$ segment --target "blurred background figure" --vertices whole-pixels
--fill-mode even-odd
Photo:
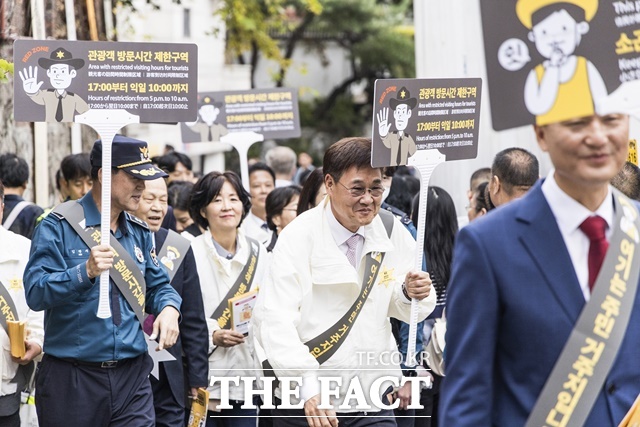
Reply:
[[[635,200],[640,200],[640,168],[631,162],[627,161],[623,166],[623,167],[617,175],[612,178],[611,185],[620,191],[628,197]]]
[[[272,168],[275,174],[275,187],[282,187],[294,184],[293,177],[296,170],[296,155],[292,148],[284,146],[277,146],[268,150],[265,156],[265,160],[267,165]]]
[[[491,169],[492,176],[488,187],[489,195],[492,204],[496,207],[500,206],[512,200],[522,197],[535,183],[539,178],[539,165],[536,156],[524,149],[517,147],[513,147],[500,151],[495,157]]]
[[[309,175],[315,168],[313,164],[313,158],[309,154],[305,152],[301,152],[298,156],[298,167],[296,172],[294,176],[294,183],[302,186]]]
[[[411,211],[411,205],[414,195],[410,187],[409,180],[416,179],[409,175],[397,175],[397,167],[386,167],[383,172],[383,179],[382,183],[385,190],[383,194],[381,208],[391,212],[408,230],[415,240],[417,231],[409,215]],[[419,190],[419,181],[417,189]]]
[[[30,239],[32,238],[37,219],[43,214],[44,210],[40,207],[31,202],[25,200],[23,196],[27,186],[29,178],[29,168],[27,162],[22,158],[12,153],[0,154],[0,180],[4,185],[4,212],[2,218],[2,224],[4,228]]]
[[[416,340],[419,352],[423,350],[422,342],[426,345],[431,335],[431,331],[436,318],[443,317],[446,304],[447,292],[451,270],[451,264],[454,244],[458,229],[458,223],[454,203],[449,193],[440,187],[430,186],[427,193],[427,208],[425,224],[424,253],[424,262],[423,267],[428,271],[432,281],[432,285],[436,292],[437,298],[436,308],[425,321],[423,327]],[[438,425],[438,409],[440,385],[442,377],[431,373],[433,380],[432,388],[423,390],[421,402],[425,409],[416,410],[415,426],[429,427]],[[400,328],[403,346],[406,350],[409,328],[408,324],[402,324]],[[419,196],[415,196],[412,211],[412,218],[417,227],[419,200]]]
[[[259,162],[249,167],[249,193],[251,197],[251,210],[243,222],[242,227],[244,231],[248,236],[253,238],[267,246],[271,241],[273,232],[268,228],[265,205],[267,197],[275,187],[276,175],[272,169],[267,164]]]
[[[298,216],[303,212],[316,206],[323,200],[326,195],[326,189],[324,183],[323,168],[316,168],[310,173],[303,186],[300,194],[297,213]]]
[[[279,234],[290,222],[294,220],[297,215],[298,206],[301,187],[297,185],[292,186],[276,188],[269,194],[266,200],[266,214],[268,226],[273,232],[273,236],[271,241],[267,247],[267,251],[271,253],[275,245]]]
[[[467,192],[467,196],[470,202],[471,201],[474,193],[480,184],[487,182],[488,183],[491,179],[491,168],[485,167],[486,168],[481,168],[477,170],[471,175],[469,189]]]
[[[487,190],[488,182],[483,182],[478,186],[476,187],[472,194],[469,204],[467,208],[467,213],[469,222],[470,222],[484,215],[488,212],[489,208],[487,204],[487,200],[485,196]]]
[[[193,165],[191,159],[186,154],[174,151],[172,151],[160,157],[154,158],[154,161],[160,169],[164,170],[169,176],[167,183],[169,184],[173,181],[187,181],[194,182]]]
[[[192,241],[192,247],[196,260],[208,329],[209,369],[215,369],[216,376],[250,376],[255,375],[252,347],[242,333],[229,328],[230,324],[221,320],[224,310],[228,305],[228,293],[233,289],[240,289],[240,284],[246,284],[247,291],[263,286],[267,268],[267,249],[259,242],[245,234],[240,225],[249,212],[251,205],[249,194],[243,187],[239,176],[233,172],[211,172],[198,181],[192,192],[190,207],[191,217],[206,231]],[[220,425],[232,427],[256,426],[257,409],[241,409],[245,398],[244,387],[231,385],[229,389],[229,398],[233,409],[218,409],[221,396],[220,383],[208,388],[210,393],[209,412],[206,426],[211,427]],[[245,267],[255,258],[256,265],[252,277]],[[216,416],[225,417],[224,423],[217,423]]]
[[[91,190],[93,183],[91,176],[91,167],[89,153],[80,153],[78,154],[71,154],[63,158],[60,165],[60,192],[66,196],[62,201],[71,200],[78,200]]]
[[[190,240],[202,234],[202,231],[190,216],[189,209],[190,197],[194,184],[186,181],[174,181],[168,184],[168,202],[173,211],[176,222],[176,231],[186,238]]]

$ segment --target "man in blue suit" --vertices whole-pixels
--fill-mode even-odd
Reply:
[[[179,427],[185,425],[185,409],[189,409],[185,403],[187,394],[195,398],[198,387],[206,387],[208,383],[208,336],[199,279],[193,253],[188,242],[179,242],[185,239],[174,232],[160,227],[167,212],[167,185],[163,179],[159,179],[146,183],[138,208],[133,214],[146,222],[154,235],[160,263],[165,267],[171,278],[171,285],[182,298],[180,336],[174,346],[168,350],[177,360],[161,362],[158,370],[159,378],[151,377],[156,419],[156,427]],[[145,322],[145,331],[152,325],[151,315]],[[169,250],[163,252],[166,245]],[[182,256],[182,262],[177,264]]]
[[[595,215],[604,218],[606,239],[611,237],[615,209],[622,209],[614,202],[609,181],[622,167],[627,155],[629,120],[625,115],[611,114],[604,116],[587,116],[534,128],[540,148],[549,153],[554,168],[544,180],[538,182],[524,198],[510,203],[460,231],[455,248],[447,311],[448,325],[445,355],[446,376],[442,387],[440,427],[524,426],[583,308],[590,297],[589,240],[579,227],[584,220]],[[618,353],[584,424],[589,427],[617,426],[640,392],[640,297],[636,295],[631,317]]]

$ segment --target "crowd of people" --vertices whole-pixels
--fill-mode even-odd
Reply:
[[[190,406],[201,388],[209,391],[207,426],[437,426],[524,425],[594,288],[600,266],[592,260],[594,240],[581,223],[601,219],[602,239],[612,240],[615,218],[623,209],[616,188],[632,200],[640,200],[640,169],[625,160],[629,118],[618,114],[586,118],[578,124],[557,123],[534,127],[540,147],[550,155],[554,168],[541,180],[537,157],[523,148],[511,147],[496,154],[492,166],[479,169],[470,178],[467,212],[469,223],[460,229],[452,197],[445,189],[433,186],[423,190],[410,167],[371,168],[371,139],[345,138],[329,146],[319,167],[307,153],[297,154],[288,147],[276,147],[250,166],[248,189],[234,171],[194,172],[190,157],[175,151],[149,159],[146,142],[118,135],[113,144],[109,245],[100,242],[101,192],[103,187],[102,144],[97,140],[91,152],[65,156],[55,177],[60,203],[44,208],[22,199],[30,177],[27,162],[15,154],[0,154],[0,213],[0,288],[13,317],[27,322],[24,356],[11,355],[7,325],[3,322],[1,361],[0,426],[19,426],[20,393],[29,382],[35,364],[36,405],[41,426],[185,426],[189,421]],[[617,426],[640,391],[637,328],[640,304],[634,294],[629,324],[583,424],[587,426]],[[412,299],[418,312],[417,354],[433,347],[438,324],[447,321],[446,346],[412,364],[407,359]],[[422,269],[413,268],[420,196],[427,196]],[[238,329],[230,302],[244,295],[256,295],[246,330]],[[399,379],[356,404],[349,383],[356,377],[364,390],[372,390],[383,374]],[[253,377],[251,390],[260,390],[276,376],[274,395],[247,394],[247,384],[211,380],[215,378]],[[326,405],[322,377],[331,374],[339,384]],[[167,350],[172,360],[161,361],[156,372],[150,353]],[[380,364],[386,354],[397,354],[400,359]],[[422,378],[418,388],[401,378]],[[110,281],[102,286],[100,277],[108,271]],[[299,384],[276,379],[302,378]],[[293,397],[291,406],[280,404]]]

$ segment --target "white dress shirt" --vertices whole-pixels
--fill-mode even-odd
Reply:
[[[555,170],[551,170],[541,188],[544,196],[548,203],[555,218],[568,251],[582,291],[586,301],[589,301],[591,292],[588,283],[589,272],[588,267],[588,254],[591,240],[578,228],[588,217],[596,215],[601,216],[607,223],[606,236],[608,241],[612,234],[612,226],[614,219],[613,194],[609,185],[607,197],[594,213],[564,192],[558,185],[554,177]]]
[[[258,217],[250,211],[241,224],[241,228],[248,236],[253,238],[257,240],[261,243],[266,246],[271,242],[272,238],[273,231],[267,228],[263,227],[267,222]]]
[[[355,269],[358,270],[360,266],[365,237],[364,232],[364,227],[362,226],[354,233],[345,228],[335,217],[331,209],[330,204],[327,204],[325,208],[326,212],[326,216],[330,232],[339,248],[346,257],[348,249],[347,240],[355,234],[361,235],[363,239],[359,239],[356,246],[355,255],[356,262]]]

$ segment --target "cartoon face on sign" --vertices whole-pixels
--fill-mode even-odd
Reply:
[[[409,120],[412,115],[412,110],[416,107],[417,103],[416,98],[412,98],[406,87],[402,87],[397,93],[395,98],[389,99],[389,106],[393,111],[394,123],[396,130],[389,132],[392,125],[388,122],[389,108],[382,108],[377,114],[378,127],[380,137],[384,145],[391,150],[390,166],[406,165],[408,157],[414,154],[416,150],[416,145],[412,136],[405,132],[409,124]]]
[[[587,58],[575,54],[576,48],[580,45],[582,38],[589,30],[589,24],[598,10],[598,0],[518,0],[515,9],[518,19],[529,31],[527,38],[544,60],[530,70],[527,76],[524,89],[524,99],[527,110],[536,117],[536,124],[542,125],[594,114],[594,100],[607,95],[606,86],[598,70]],[[526,43],[512,38],[505,41],[499,49],[499,61],[502,67],[510,71],[518,71],[530,60]]]
[[[200,134],[200,140],[205,142],[208,141],[215,142],[220,140],[220,137],[226,135],[228,132],[227,128],[222,124],[217,122],[223,103],[216,102],[209,96],[205,96],[202,100],[198,112],[198,121],[189,123],[186,123],[192,131]]]
[[[66,90],[72,85],[73,80],[77,75],[77,71],[85,66],[84,59],[73,58],[71,53],[60,46],[52,52],[49,58],[40,58],[37,64],[45,70],[52,89],[44,90],[40,89],[44,82],[38,80],[38,66],[29,66],[18,73],[23,83],[23,89],[32,101],[45,107],[45,121],[50,122],[73,122],[75,113],[82,114],[89,110],[87,103],[77,95]]]

